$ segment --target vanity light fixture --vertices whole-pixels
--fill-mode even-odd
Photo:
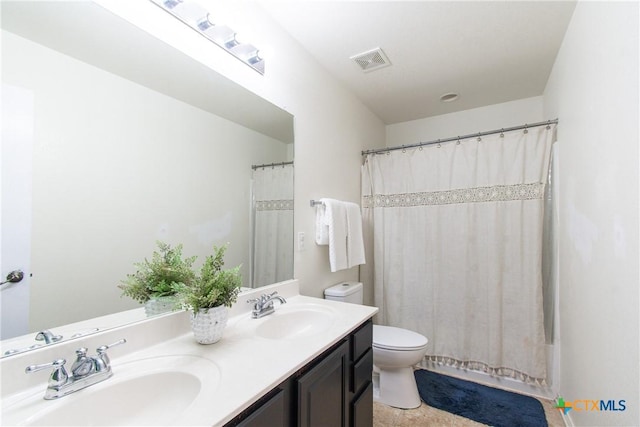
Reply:
[[[265,60],[259,54],[259,49],[252,44],[239,42],[236,37],[236,32],[227,26],[214,22],[210,13],[204,8],[195,2],[188,0],[149,0],[194,30],[261,74],[264,74],[265,68]]]

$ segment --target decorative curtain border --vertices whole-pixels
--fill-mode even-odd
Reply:
[[[442,365],[452,367],[459,369],[483,372],[492,376],[497,376],[515,379],[529,384],[541,386],[547,386],[546,378],[537,378],[520,371],[505,367],[492,367],[485,363],[477,361],[464,361],[449,357],[432,355],[428,355],[423,358],[420,364],[422,368],[431,368],[437,365]]]
[[[256,201],[255,204],[256,211],[264,211],[285,210],[293,210],[293,206],[294,200],[264,200],[262,201]]]
[[[544,198],[545,183],[541,182],[534,183],[490,186],[442,191],[406,193],[383,195],[379,194],[373,195],[364,195],[362,199],[362,208],[393,207],[405,207],[467,203],[474,203],[496,201],[533,200]]]

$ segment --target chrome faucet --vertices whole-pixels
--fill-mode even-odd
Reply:
[[[10,355],[23,352],[61,341],[64,337],[61,335],[55,335],[49,330],[42,330],[37,333],[34,340],[40,341],[44,341],[44,344],[37,343],[27,347],[11,349],[5,351],[2,355]],[[84,336],[99,331],[99,328],[94,328],[73,334],[70,338],[76,338]]]
[[[286,300],[282,296],[277,295],[277,291],[272,292],[274,293],[268,294],[263,294],[258,297],[259,298],[247,300],[247,303],[253,303],[254,305],[252,311],[252,318],[255,319],[261,318],[274,312],[274,306],[273,304],[274,300],[278,300],[282,304],[286,303]]]
[[[82,347],[76,350],[76,361],[72,364],[71,372],[74,378],[78,379],[86,376],[96,371],[95,359],[87,356],[87,348]]]
[[[70,376],[65,367],[66,359],[57,359],[52,362],[38,365],[30,365],[25,369],[25,373],[30,373],[49,368],[53,368],[44,397],[45,400],[57,399],[107,379],[113,375],[108,356],[105,351],[114,346],[126,343],[126,339],[122,339],[112,344],[98,347],[96,356],[87,356],[87,348],[82,347],[76,350],[76,360],[72,366]]]
[[[57,342],[61,340],[62,340],[63,336],[61,335],[55,335],[49,330],[45,330],[38,332],[35,338],[35,340],[39,341],[43,341],[46,343],[44,344],[49,344]]]

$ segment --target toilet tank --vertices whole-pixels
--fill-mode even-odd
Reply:
[[[363,286],[361,282],[343,282],[324,290],[325,299],[357,304],[363,305]]]

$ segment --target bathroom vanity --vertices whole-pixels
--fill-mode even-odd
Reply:
[[[1,359],[0,364],[2,392],[2,425],[89,425],[98,423],[114,425],[303,426],[323,425],[372,426],[372,327],[371,318],[377,312],[376,308],[300,296],[296,280],[244,293],[230,311],[230,318],[221,341],[212,345],[197,345],[190,329],[188,312],[178,312]],[[66,358],[70,366],[77,348],[86,346],[91,354],[100,346],[123,339],[128,343],[109,350],[114,375],[109,379],[59,399],[43,400],[49,372],[24,374],[25,366]],[[275,312],[258,320],[250,317],[251,306],[245,301],[275,289],[287,302],[276,306]]]
[[[316,358],[227,424],[227,426],[257,427],[262,426],[350,426],[359,427],[372,426],[373,387],[371,380],[373,358],[371,346],[372,336],[372,321],[368,320],[353,332]]]

